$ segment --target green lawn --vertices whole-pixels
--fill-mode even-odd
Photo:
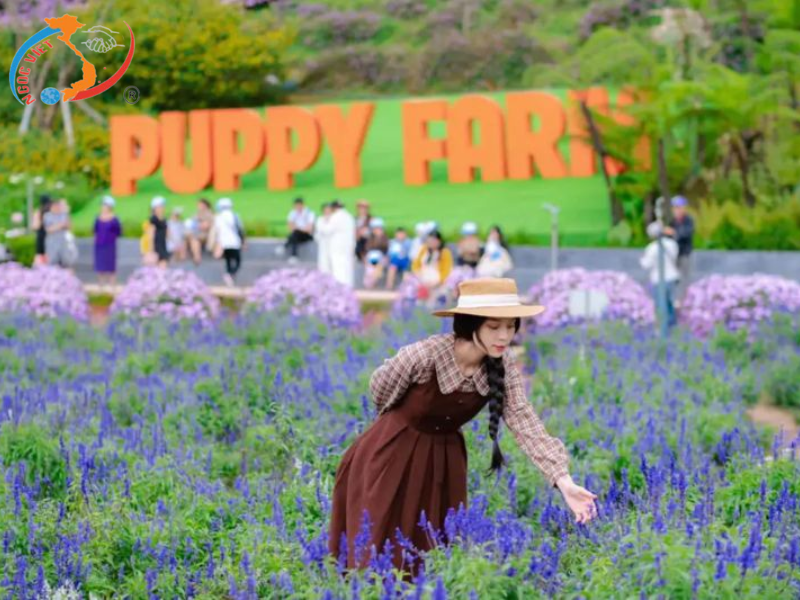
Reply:
[[[376,100],[376,109],[362,154],[363,185],[357,188],[338,190],[332,184],[332,161],[326,146],[312,170],[295,176],[295,189],[287,192],[271,192],[266,189],[266,164],[244,176],[242,190],[222,195],[211,190],[201,194],[183,195],[169,193],[163,185],[160,173],[140,181],[137,194],[117,199],[117,210],[129,235],[138,234],[140,225],[148,216],[150,198],[161,193],[168,198],[171,206],[183,206],[185,213],[193,213],[196,199],[203,196],[213,200],[226,195],[232,198],[249,231],[257,235],[281,236],[285,230],[285,218],[294,197],[301,195],[315,211],[321,203],[338,197],[352,210],[357,199],[366,198],[373,204],[373,214],[385,218],[390,229],[400,225],[411,227],[419,220],[437,220],[446,235],[452,236],[464,220],[476,220],[484,232],[491,224],[499,224],[512,238],[522,236],[541,244],[549,239],[550,217],[540,206],[545,201],[561,206],[560,224],[564,243],[582,245],[602,243],[611,221],[602,177],[548,180],[537,177],[529,181],[514,181],[452,185],[447,182],[446,162],[434,164],[431,184],[411,188],[403,183],[402,148],[400,121],[401,99]],[[78,233],[88,233],[99,206],[99,195],[74,217]],[[444,136],[444,124],[435,124],[431,134],[436,137]],[[503,93],[492,94],[502,103]]]

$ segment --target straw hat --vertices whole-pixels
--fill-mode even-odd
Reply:
[[[538,305],[526,305],[522,304],[519,297],[515,280],[510,278],[479,278],[462,281],[458,286],[459,295],[457,306],[452,308],[435,311],[433,315],[443,317],[449,317],[458,314],[481,316],[491,318],[501,318],[532,317],[542,313],[546,308]]]

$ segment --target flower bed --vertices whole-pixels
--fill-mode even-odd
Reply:
[[[207,285],[193,273],[178,269],[163,269],[155,267],[143,267],[136,270],[130,277],[121,291],[115,298],[110,307],[110,314],[118,316],[123,315],[138,318],[162,318],[170,321],[193,320],[209,323],[217,317],[220,309],[220,304]]]
[[[592,290],[604,293],[608,300],[608,304],[600,319],[610,321],[622,321],[632,324],[641,325],[653,323],[655,318],[654,304],[646,289],[625,273],[607,270],[590,271],[582,268],[572,268],[548,273],[542,280],[530,288],[527,295],[532,303],[540,304],[546,307],[546,311],[535,319],[536,326],[545,329],[553,329],[583,322],[585,319],[570,313],[570,294],[579,290]]]
[[[24,312],[40,317],[56,318],[65,316],[84,321],[88,319],[89,313],[88,300],[81,283],[70,271],[54,266],[38,266],[31,268],[26,268],[14,263],[0,264],[0,312]]]
[[[311,316],[321,320],[331,326],[341,326],[348,327],[357,326],[361,321],[360,305],[354,291],[331,276],[315,270],[286,268],[273,271],[259,278],[252,287],[247,298],[247,307],[259,311],[287,310],[294,316]]]
[[[716,326],[722,326],[729,330],[747,329],[752,331],[761,322],[772,318],[776,312],[800,313],[800,283],[772,275],[755,274],[730,276],[714,275],[706,277],[692,284],[687,290],[681,310],[681,319],[695,334],[704,337],[710,334]]]

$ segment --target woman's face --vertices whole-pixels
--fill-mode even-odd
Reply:
[[[500,241],[500,237],[498,231],[495,229],[491,229],[487,238],[491,241],[495,242],[499,242]]]
[[[510,344],[515,334],[515,318],[496,319],[492,318],[486,320],[479,328],[476,333],[478,338],[490,356],[494,358],[501,357]]]
[[[429,249],[436,250],[440,248],[440,240],[435,236],[431,235],[426,239],[426,243]]]

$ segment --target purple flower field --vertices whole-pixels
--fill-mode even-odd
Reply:
[[[800,469],[792,447],[781,451],[771,432],[755,428],[744,411],[787,370],[775,370],[800,360],[800,322],[784,314],[762,325],[753,341],[721,330],[704,339],[678,329],[665,347],[649,328],[612,322],[523,336],[531,399],[551,432],[563,439],[570,453],[573,478],[599,495],[600,517],[588,526],[576,526],[561,499],[515,446],[512,436],[502,429],[502,444],[511,464],[497,478],[484,475],[489,463],[488,416],[483,412],[465,430],[470,455],[469,506],[451,514],[436,550],[421,557],[409,548],[409,559],[425,561],[424,574],[411,582],[397,576],[384,556],[376,554],[369,570],[342,577],[326,549],[332,479],[343,450],[376,416],[367,392],[370,372],[399,347],[449,325],[414,312],[408,320],[392,319],[365,333],[347,327],[326,329],[324,319],[284,313],[247,312],[237,317],[210,321],[112,320],[101,329],[71,319],[43,320],[27,314],[0,314],[0,593],[6,598],[39,598],[44,590],[73,585],[81,596],[147,598],[484,598],[511,597],[796,598],[800,592]]]

